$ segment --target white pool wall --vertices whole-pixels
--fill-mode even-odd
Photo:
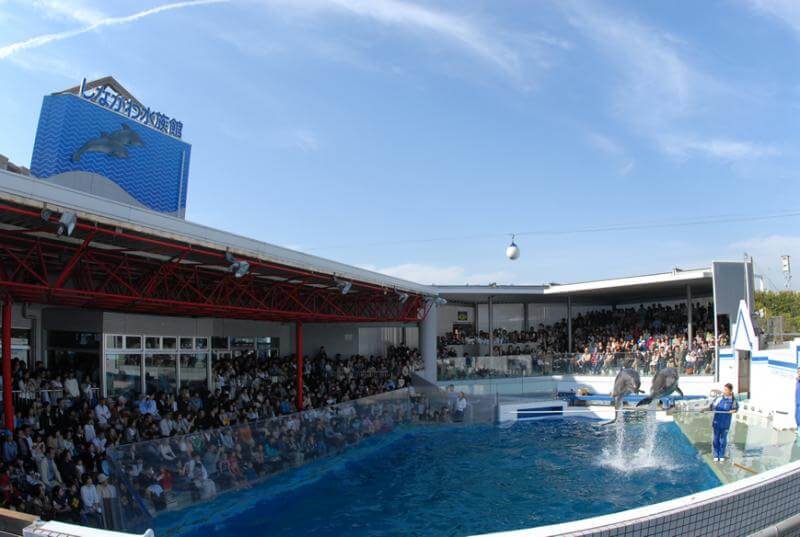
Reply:
[[[534,528],[488,534],[492,536],[513,537],[540,537],[561,536],[584,537],[610,537],[620,535],[639,537],[706,536],[740,536],[748,535],[785,520],[800,512],[800,460],[763,473],[705,491],[672,500],[612,514],[565,523]]]

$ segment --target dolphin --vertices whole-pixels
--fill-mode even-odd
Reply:
[[[613,391],[611,395],[614,403],[615,410],[621,409],[623,405],[623,401],[625,396],[632,393],[643,393],[640,388],[641,384],[640,375],[635,369],[624,368],[619,371],[616,377],[614,383]],[[613,419],[607,422],[603,423],[604,426],[616,422],[618,413],[616,411]]]
[[[135,131],[125,124],[122,124],[122,128],[118,131],[113,132],[110,136],[110,138],[114,143],[118,143],[130,147],[142,147],[144,144],[139,134]]]
[[[669,367],[663,369],[657,373],[653,380],[649,396],[641,400],[636,406],[644,406],[649,404],[653,401],[669,395],[676,391],[682,396],[685,396],[678,386],[679,375],[676,369]]]
[[[71,158],[72,162],[79,162],[84,153],[89,152],[103,153],[116,158],[126,158],[129,156],[128,147],[140,147],[144,145],[139,134],[127,125],[122,124],[122,128],[109,134],[105,132],[101,133],[100,137],[88,141],[80,148],[75,152]]]

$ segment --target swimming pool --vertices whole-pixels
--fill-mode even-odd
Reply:
[[[624,424],[627,463],[616,456],[618,429],[580,418],[515,424],[507,429],[488,425],[404,427],[386,435],[371,438],[344,455],[281,474],[253,488],[224,495],[209,503],[159,516],[155,522],[156,535],[208,536],[389,535],[455,536],[532,527],[600,515],[667,500],[721,484],[674,423],[660,423],[655,426],[655,454],[646,461],[636,454],[646,441],[646,423],[632,420]]]

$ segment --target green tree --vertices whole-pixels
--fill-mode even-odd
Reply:
[[[782,316],[784,319],[784,332],[800,332],[800,292],[790,291],[765,291],[756,293],[756,311],[764,309],[766,318]]]

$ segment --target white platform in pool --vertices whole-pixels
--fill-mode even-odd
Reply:
[[[511,400],[505,399],[498,404],[498,422],[504,423],[542,419],[561,419],[567,417],[573,417],[606,420],[612,420],[616,412],[613,407],[607,405],[569,406],[566,401],[559,399],[543,400],[539,398],[532,400],[526,400],[520,396]],[[658,421],[666,422],[673,421],[672,417],[662,410],[655,413]],[[638,410],[637,412],[645,413],[645,410]],[[631,411],[631,407],[624,410]]]

